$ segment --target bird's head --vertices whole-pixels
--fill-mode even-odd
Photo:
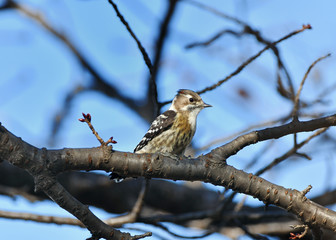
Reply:
[[[180,89],[175,97],[171,106],[170,109],[173,110],[184,112],[188,112],[193,113],[197,115],[201,110],[208,107],[212,107],[211,105],[204,103],[204,102],[200,96],[195,92],[191,90],[184,89]]]

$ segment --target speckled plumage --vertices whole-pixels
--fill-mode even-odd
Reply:
[[[154,152],[166,153],[176,155],[182,155],[194,136],[196,129],[196,119],[198,114],[203,108],[212,106],[211,105],[205,104],[198,94],[190,90],[183,89],[178,91],[178,93],[175,97],[169,109],[154,120],[148,131],[134,150],[135,153],[156,153]]]

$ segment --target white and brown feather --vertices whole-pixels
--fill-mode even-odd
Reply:
[[[201,110],[204,103],[200,96],[196,93],[190,90],[183,89],[178,91],[169,110],[165,112],[156,118],[143,138],[134,150],[135,153],[155,153],[157,152],[177,155],[181,155],[190,143],[195,133],[196,127],[196,119],[198,114]],[[193,101],[190,101],[191,97]]]
[[[145,150],[150,150],[148,146],[148,143],[152,141],[162,133],[172,127],[173,124],[176,116],[176,112],[171,110],[168,110],[162,114],[157,117],[152,123],[149,129],[138,145],[136,147],[134,150],[135,153],[141,153],[145,152],[149,153],[154,151],[147,151]]]

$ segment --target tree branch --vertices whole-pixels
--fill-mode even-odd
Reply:
[[[179,0],[168,0],[168,6],[163,20],[160,26],[159,30],[159,34],[156,43],[156,47],[155,54],[153,62],[153,69],[152,74],[149,79],[148,82],[148,90],[147,97],[149,101],[151,101],[154,107],[154,111],[155,117],[160,114],[160,110],[163,105],[158,103],[157,80],[160,67],[160,64],[163,52],[164,46],[168,37],[169,33],[169,26],[171,22],[173,15],[175,12],[178,1]]]
[[[111,147],[105,147],[86,149],[68,149],[54,150],[38,149],[24,142],[7,131],[4,127],[0,127],[0,159],[5,159],[17,166],[25,169],[33,175],[38,188],[42,188],[50,197],[63,207],[69,210],[94,232],[92,226],[96,224],[98,220],[88,220],[82,217],[81,211],[90,211],[81,208],[79,212],[71,210],[68,205],[63,205],[64,197],[72,203],[70,196],[63,192],[60,185],[51,178],[46,178],[47,175],[41,175],[41,171],[52,175],[69,170],[97,170],[114,171],[128,177],[138,176],[185,180],[199,180],[223,186],[245,194],[251,195],[268,204],[274,204],[298,216],[304,224],[316,227],[321,227],[336,231],[336,213],[321,206],[309,200],[299,191],[284,188],[271,183],[263,179],[236,169],[226,164],[225,159],[234,154],[244,147],[257,142],[280,137],[297,132],[310,131],[320,128],[336,125],[336,115],[303,122],[295,122],[250,133],[239,137],[227,144],[215,149],[210,153],[195,159],[184,159],[179,161],[157,154],[135,154],[123,152],[112,151]],[[62,192],[62,198],[54,193]],[[41,179],[44,184],[40,186]]]
[[[102,237],[109,240],[120,239],[122,238],[127,239],[138,239],[138,238],[127,233],[123,233],[106,224],[94,215],[89,209],[89,208],[81,203],[68,192],[64,188],[55,178],[55,174],[57,171],[49,160],[48,155],[48,151],[44,148],[39,150],[17,138],[16,143],[12,142],[14,135],[10,134],[3,134],[7,132],[1,125],[0,130],[1,145],[9,147],[6,149],[1,146],[0,155],[1,155],[0,159],[6,159],[14,165],[22,167],[30,173],[34,177],[35,187],[35,191],[41,190],[60,206],[79,219],[92,234],[93,238],[100,238]],[[2,154],[8,155],[4,157]]]
[[[54,223],[60,225],[64,224],[78,226],[84,227],[84,226],[78,219],[61,217],[49,216],[36,214],[20,212],[0,211],[0,216],[1,218],[14,219],[18,219],[43,223]]]
[[[323,128],[317,131],[313,134],[303,141],[301,143],[297,144],[289,150],[284,154],[282,156],[278,157],[271,162],[266,166],[256,172],[255,175],[259,176],[260,175],[274,167],[276,165],[283,161],[294,154],[298,152],[296,151],[306,144],[312,139],[317,136],[318,136],[326,131],[329,128]]]
[[[326,58],[331,56],[330,52],[329,54],[328,54],[324,56],[319,58],[312,63],[307,70],[301,82],[298,90],[296,95],[295,96],[294,101],[294,105],[292,113],[293,118],[296,120],[298,119],[298,112],[300,105],[299,107],[300,95],[303,88],[303,86],[311,70],[318,62]]]
[[[8,5],[7,3],[5,9],[13,9],[23,14],[29,18],[33,20],[41,26],[53,36],[65,45],[74,55],[78,60],[84,69],[86,69],[91,75],[93,77],[92,82],[89,87],[82,87],[82,92],[91,90],[98,91],[107,96],[118,100],[123,103],[138,114],[143,118],[148,121],[152,121],[153,109],[146,106],[139,106],[139,100],[137,99],[130,98],[124,95],[116,88],[112,86],[110,82],[84,57],[80,51],[72,41],[64,34],[60,31],[56,30],[45,18],[42,14],[29,9],[23,5],[15,2],[11,0],[7,0]],[[72,93],[68,94],[71,95]]]
[[[139,49],[143,56],[145,62],[151,75],[152,75],[152,71],[153,67],[150,59],[145,49],[142,45],[139,39],[138,39],[133,31],[123,16],[120,12],[117,6],[112,0],[108,0],[109,3],[111,4],[117,15],[120,20],[132,37],[136,42]]]
[[[277,59],[278,69],[283,71],[287,79],[289,87],[289,93],[283,86],[279,72],[277,73],[278,79],[278,90],[282,96],[289,99],[294,100],[294,90],[293,83],[288,71],[283,62],[280,55],[278,48],[274,45],[273,45],[272,41],[266,39],[262,36],[260,32],[247,23],[235,17],[229,16],[229,15],[219,11],[216,9],[201,3],[195,1],[189,0],[183,0],[186,2],[199,8],[207,11],[213,13],[213,14],[242,26],[243,28],[241,32],[230,30],[223,30],[211,39],[203,43],[190,44],[189,47],[200,46],[206,46],[218,38],[227,33],[229,33],[236,37],[240,37],[245,34],[249,34],[255,37],[257,41],[266,45],[270,47]]]
[[[296,121],[280,126],[276,127],[268,128],[261,130],[248,133],[238,137],[229,143],[215,149],[210,152],[212,153],[206,154],[209,156],[210,154],[215,156],[217,155],[225,159],[235,154],[240,150],[245,147],[254,143],[271,139],[276,139],[290,134],[302,132],[307,132],[316,130],[316,129],[328,127],[336,125],[336,115],[331,115],[331,116],[315,119],[308,121]]]
[[[271,43],[265,47],[260,51],[258,53],[251,57],[242,64],[234,71],[229,75],[223,79],[219,81],[211,86],[207,87],[204,89],[197,92],[198,94],[202,94],[206,92],[214,89],[218,87],[231,78],[239,73],[249,64],[261,55],[262,53],[271,48],[277,44],[297,34],[302,32],[307,29],[311,29],[311,26],[309,25],[303,25],[303,27],[301,29],[294,31],[290,33],[278,40],[272,43]]]

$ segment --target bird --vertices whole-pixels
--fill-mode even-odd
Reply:
[[[177,159],[183,155],[185,150],[191,142],[196,130],[196,123],[197,117],[201,110],[205,108],[212,107],[210,104],[206,104],[196,92],[186,89],[180,89],[175,96],[169,109],[157,117],[152,123],[147,132],[133,151],[137,154],[148,153],[157,153]],[[122,177],[117,173],[112,173],[111,178],[116,179]]]
[[[205,103],[197,93],[191,90],[184,89],[180,89],[174,98],[169,109],[157,117],[152,123],[149,129],[134,150],[134,153],[162,153],[162,154],[179,156],[183,155],[185,150],[190,143],[196,131],[196,123],[197,117],[201,110],[208,107],[213,107],[210,105]]]

